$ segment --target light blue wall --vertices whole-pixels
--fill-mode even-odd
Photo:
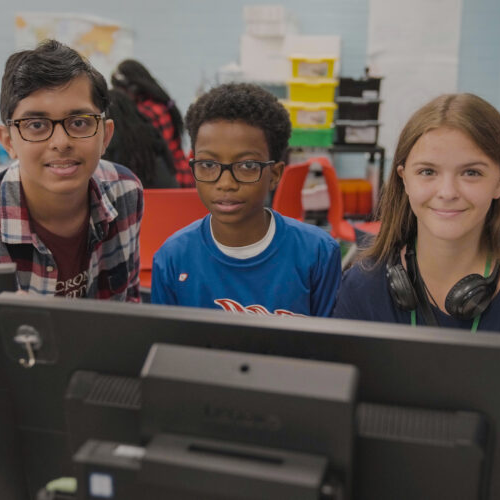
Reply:
[[[257,0],[144,0],[140,2],[123,2],[116,0],[97,1],[89,0],[80,3],[57,0],[46,0],[42,3],[34,0],[25,0],[15,9],[14,2],[4,3],[0,20],[0,67],[3,68],[7,57],[14,49],[14,25],[15,13],[19,11],[76,12],[101,16],[127,24],[135,30],[135,57],[143,62],[158,79],[163,83],[184,112],[194,96],[203,74],[209,82],[213,82],[216,70],[221,66],[239,59],[239,39],[244,30],[243,5],[265,3]],[[286,0],[281,2],[297,19],[300,33],[314,35],[339,34],[342,38],[343,73],[351,75],[361,75],[365,64],[367,31],[368,0]]]
[[[458,77],[458,91],[477,93],[500,109],[500,0],[463,0],[462,20],[460,46],[460,61]]]
[[[116,0],[88,0],[79,3],[60,0],[46,0],[42,3],[34,0],[22,0],[18,2],[3,2],[0,20],[0,73],[9,54],[15,49],[14,32],[15,13],[19,11],[74,12],[97,15],[130,25],[135,33],[135,57],[141,60],[166,87],[184,112],[194,96],[203,74],[212,83],[217,67],[239,59],[239,38],[244,29],[243,18],[243,5],[266,3],[262,0],[146,0],[140,2],[123,2]],[[478,93],[500,108],[500,0],[463,0],[463,8],[458,89]],[[365,67],[369,0],[282,0],[282,4],[297,18],[300,33],[314,35],[337,34],[342,37],[342,75],[359,76]]]

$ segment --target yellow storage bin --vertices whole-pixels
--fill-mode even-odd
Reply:
[[[335,103],[324,102],[322,103],[308,103],[292,101],[282,101],[284,106],[288,110],[293,128],[307,128],[326,129],[331,127],[333,120],[333,115],[334,111],[337,107]]]
[[[328,56],[322,57],[308,57],[301,55],[292,55],[288,57],[292,63],[292,73],[293,77],[304,78],[333,78],[334,66],[337,58]]]
[[[301,78],[295,78],[288,81],[288,99],[292,101],[305,102],[324,102],[331,103],[334,99],[335,88],[338,84],[337,80],[322,78],[311,79]]]

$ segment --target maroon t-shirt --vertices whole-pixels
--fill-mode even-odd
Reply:
[[[56,235],[45,228],[32,219],[33,228],[36,233],[53,255],[58,269],[58,273],[55,296],[81,297],[85,297],[86,293],[88,278],[88,261],[89,257],[88,248],[88,238],[89,218],[87,217],[76,235],[71,237],[63,237]]]

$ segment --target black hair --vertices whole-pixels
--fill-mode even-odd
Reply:
[[[159,132],[148,118],[139,112],[135,104],[129,97],[119,90],[109,90],[110,100],[109,117],[113,119],[115,127],[113,137],[105,153],[104,158],[127,166],[136,174],[145,186],[155,184],[156,164],[159,157],[164,159],[170,173],[174,176],[176,172],[171,152]]]
[[[256,84],[244,83],[227,83],[214,88],[201,96],[189,107],[186,117],[186,125],[190,136],[193,151],[195,151],[195,145],[199,129],[204,123],[222,120],[233,121],[239,121],[263,130],[267,143],[271,160],[279,161],[283,159],[291,132],[291,125],[288,112],[275,96]]]
[[[90,80],[92,101],[101,112],[106,112],[109,104],[109,99],[107,85],[103,76],[85,59],[73,49],[55,40],[45,40],[32,50],[25,50],[12,54],[7,60],[2,80],[2,86],[0,100],[1,119],[4,123],[11,118],[19,102],[39,89],[59,87],[82,75],[86,75]]]
[[[133,95],[135,99],[151,99],[164,104],[168,107],[174,129],[174,135],[182,144],[182,136],[184,129],[184,125],[182,115],[176,105],[167,92],[141,63],[132,59],[126,59],[119,64],[111,77],[112,87],[121,89]]]

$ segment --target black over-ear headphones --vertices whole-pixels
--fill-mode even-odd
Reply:
[[[445,308],[450,315],[461,320],[471,320],[483,312],[491,302],[496,291],[498,280],[500,276],[500,261],[497,260],[490,276],[484,277],[478,274],[470,274],[458,281],[449,291],[445,300]],[[394,253],[386,267],[386,275],[392,299],[398,308],[408,311],[415,310],[419,306],[424,309],[431,309],[424,288],[424,284],[420,276],[416,260],[415,251],[407,250],[405,257],[408,268],[408,273],[404,268],[401,262],[399,252]]]
[[[478,274],[471,274],[466,276],[460,280],[450,289],[445,300],[445,307],[449,314],[460,319],[471,319],[482,313],[488,306],[492,300],[495,294],[500,273],[500,262],[497,260],[494,268],[491,274],[486,278]]]
[[[409,276],[402,264],[400,257],[399,252],[394,252],[386,266],[386,275],[388,282],[390,294],[395,305],[402,310],[409,311],[417,309],[419,302]]]

